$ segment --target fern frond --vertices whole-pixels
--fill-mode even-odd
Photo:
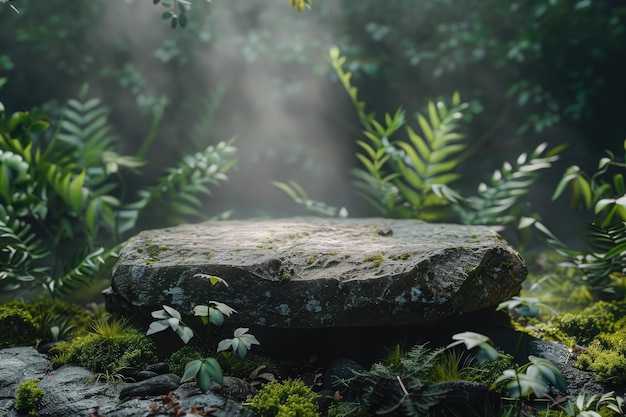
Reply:
[[[49,255],[49,252],[43,247],[42,242],[32,230],[30,225],[10,214],[4,207],[0,205],[0,281],[6,290],[13,290],[19,288],[22,282],[34,281],[42,275],[47,273],[45,268],[39,265],[39,261]]]
[[[467,198],[464,204],[455,206],[464,224],[503,225],[515,222],[523,214],[523,207],[519,205],[520,198],[528,193],[530,187],[540,176],[538,171],[549,168],[559,157],[550,152],[546,152],[547,144],[543,143],[536,148],[530,155],[522,153],[513,164],[505,162],[500,169],[493,172],[489,184],[481,183],[478,188],[478,195]]]
[[[227,142],[221,142],[215,146],[211,145],[201,152],[186,156],[180,164],[175,168],[168,170],[168,174],[154,186],[141,192],[139,201],[128,207],[141,210],[145,212],[149,208],[163,214],[167,213],[167,221],[172,224],[187,222],[189,216],[202,216],[202,202],[196,195],[211,195],[209,185],[217,185],[227,179],[226,172],[236,164],[236,148],[231,145],[234,139]]]
[[[310,211],[319,215],[330,217],[347,217],[348,213],[344,207],[340,208],[334,207],[322,202],[310,199],[304,189],[295,181],[291,181],[287,183],[275,181],[272,184],[287,194],[295,203],[300,204],[307,208]]]
[[[401,175],[394,181],[399,189],[402,196],[415,217],[427,220],[437,220],[446,216],[449,201],[433,192],[433,188],[448,185],[461,177],[455,170],[459,162],[457,156],[466,149],[466,144],[460,143],[465,137],[457,132],[462,111],[467,108],[467,104],[458,104],[450,109],[442,102],[435,103],[431,101],[427,105],[428,118],[421,114],[417,113],[416,118],[422,134],[418,134],[412,127],[407,127],[408,141],[397,141],[393,143],[400,151],[393,161]],[[459,99],[457,94],[452,100],[453,104]]]
[[[101,247],[76,260],[69,269],[61,276],[49,279],[41,283],[52,296],[56,294],[66,295],[81,285],[88,286],[93,279],[104,267],[109,259],[119,256],[119,250],[122,245],[118,245],[112,249],[106,250]]]

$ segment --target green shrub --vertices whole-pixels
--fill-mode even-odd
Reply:
[[[35,409],[36,409],[44,394],[44,392],[38,385],[39,380],[33,379],[24,382],[17,387],[14,401],[15,403],[15,409],[18,411],[28,411],[30,415],[36,415]]]
[[[155,345],[147,336],[123,322],[115,320],[109,322],[102,318],[93,325],[93,330],[83,336],[74,338],[70,341],[59,344],[55,349],[57,356],[55,363],[56,367],[68,363],[74,363],[87,368],[94,372],[114,374],[125,368],[142,369],[147,365],[156,361]]]
[[[304,381],[296,379],[297,380],[288,380],[281,382],[273,381],[263,386],[255,396],[248,398],[248,406],[262,417],[315,417],[319,416],[318,407],[315,402],[318,395],[302,382]]]
[[[29,345],[35,345],[37,336],[37,328],[36,323],[30,313],[17,305],[4,305],[0,306],[0,329],[3,329],[0,333],[0,348]]]

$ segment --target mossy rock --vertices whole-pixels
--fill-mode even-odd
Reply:
[[[3,329],[0,333],[0,348],[20,346],[35,345],[38,334],[36,323],[31,314],[23,308],[12,304],[0,306],[0,329]]]

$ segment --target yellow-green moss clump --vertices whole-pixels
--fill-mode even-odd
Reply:
[[[156,362],[155,345],[146,335],[131,327],[124,322],[101,318],[93,324],[93,329],[83,336],[77,337],[68,342],[63,342],[55,347],[56,356],[54,363],[57,367],[71,362],[84,367],[94,372],[114,374],[123,369],[130,369],[141,370],[147,365]]]
[[[19,305],[9,304],[0,306],[0,340],[0,348],[19,346],[35,345],[38,333],[37,325],[31,314]]]
[[[610,333],[601,333],[597,337],[578,358],[577,365],[582,369],[594,372],[597,381],[613,384],[622,384],[626,383],[626,327]]]
[[[373,262],[374,266],[378,267],[382,263],[384,259],[384,255],[381,253],[377,253],[379,254],[365,255],[364,260],[369,262]]]
[[[36,409],[44,395],[44,392],[38,385],[39,380],[33,379],[24,382],[17,387],[14,401],[16,410],[22,412],[28,412],[29,415],[33,416],[37,415]]]
[[[616,325],[618,321],[626,316],[626,302],[608,302],[600,301],[583,310],[579,313],[567,313],[554,318],[548,327],[552,328],[553,336],[560,340],[564,338],[573,338],[577,344],[587,344],[594,340],[601,333],[612,332],[618,329]]]
[[[273,381],[263,386],[255,396],[248,398],[248,406],[259,415],[265,417],[319,417],[319,412],[318,407],[315,402],[318,396],[312,389],[305,385],[302,380],[297,379],[295,380],[288,380],[281,382]]]
[[[585,349],[577,359],[576,365],[582,369],[594,372],[596,380],[607,383],[616,384],[626,383],[626,301],[612,302],[599,301],[579,313],[568,313],[556,317],[547,325],[541,326],[549,337],[571,344],[587,345]]]

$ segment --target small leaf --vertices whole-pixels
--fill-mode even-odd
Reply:
[[[202,360],[194,360],[189,362],[188,362],[185,367],[183,375],[181,379],[181,383],[184,382],[188,381],[195,377],[198,373],[200,369],[202,364]]]

